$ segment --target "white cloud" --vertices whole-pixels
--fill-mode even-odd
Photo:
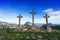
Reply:
[[[50,15],[60,15],[60,10],[54,11],[54,9],[47,9],[42,12],[45,12]]]
[[[43,11],[48,14],[50,16],[49,21],[50,22],[56,24],[60,24],[60,10],[55,11],[54,9],[48,9]]]
[[[43,12],[52,12],[54,10],[52,9],[46,9],[48,10],[43,10]]]

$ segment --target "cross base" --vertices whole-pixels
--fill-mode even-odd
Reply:
[[[50,26],[47,26],[47,32],[52,32],[52,30]]]

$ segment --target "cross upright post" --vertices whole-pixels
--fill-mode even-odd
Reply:
[[[51,17],[46,14],[44,17],[45,19],[46,17],[46,24],[48,27],[48,18]]]
[[[35,13],[33,9],[32,12],[29,13],[32,14],[32,27],[34,27],[34,14],[36,14],[36,11]]]
[[[22,17],[20,13],[19,16],[16,17],[19,18],[19,22],[18,26],[20,29],[21,23],[21,19],[23,16]]]

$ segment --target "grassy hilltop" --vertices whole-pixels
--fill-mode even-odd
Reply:
[[[6,30],[0,30],[0,40],[37,40],[41,38],[43,40],[47,40],[45,39],[52,40],[56,40],[56,39],[60,40],[60,32],[56,32],[48,33],[36,32],[9,32]]]

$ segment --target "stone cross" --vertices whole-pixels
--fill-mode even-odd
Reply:
[[[19,23],[21,23],[21,19],[23,16],[22,17],[20,13],[19,16],[16,17],[19,18],[19,22],[18,26],[20,29],[21,24]]]
[[[48,18],[51,17],[46,14],[44,17],[45,19],[46,17],[46,26],[47,28],[46,28],[48,32],[48,27],[49,27],[48,22]]]
[[[32,14],[32,26],[34,26],[34,14],[36,14],[36,11],[35,13],[33,9],[32,12],[29,13]]]

